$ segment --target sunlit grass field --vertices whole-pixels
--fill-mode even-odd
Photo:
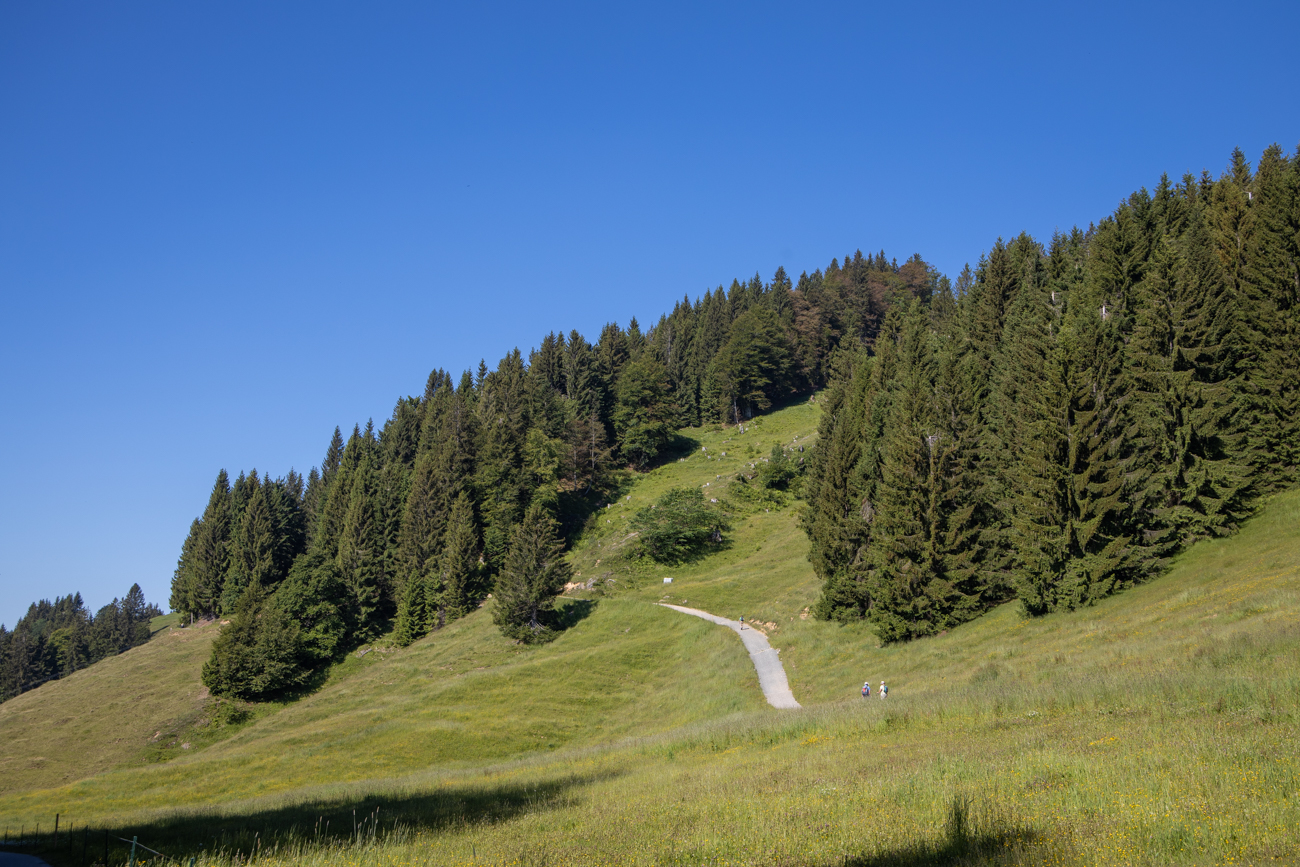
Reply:
[[[166,627],[179,622],[179,615],[154,618],[155,640],[0,704],[0,793],[55,786],[122,765],[146,761],[172,729],[189,727],[204,716],[206,691],[198,681],[202,665],[208,657],[216,629],[170,630]]]
[[[376,649],[336,667],[319,691],[268,709],[192,750],[138,757],[66,786],[50,777],[0,782],[0,824],[48,827],[57,811],[75,830],[45,857],[60,867],[103,859],[103,828],[197,866],[259,863],[292,865],[557,864],[1300,864],[1300,491],[1278,496],[1235,537],[1198,544],[1158,580],[1082,611],[1028,620],[1011,603],[942,636],[884,648],[866,626],[838,626],[802,616],[818,595],[793,499],[729,501],[727,477],[783,445],[812,442],[818,408],[802,403],[767,416],[740,438],[733,430],[693,430],[691,452],[636,480],[619,503],[599,514],[572,554],[579,580],[599,580],[566,600],[573,625],[551,644],[530,649],[501,639],[483,610],[404,650]],[[733,514],[726,549],[690,564],[660,568],[630,556],[629,516],[676,484],[706,485]],[[757,622],[780,652],[802,712],[766,708],[752,667],[734,633],[652,604],[663,599]],[[857,690],[866,678],[890,684],[890,699],[863,701]],[[126,863],[128,846],[110,840],[109,863]],[[121,657],[164,651],[164,639]],[[59,760],[78,768],[75,745]],[[15,731],[0,715],[0,741]],[[142,704],[139,715],[153,719],[160,709]]]

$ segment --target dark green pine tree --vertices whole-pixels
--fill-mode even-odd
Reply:
[[[943,625],[941,614],[934,610],[926,590],[934,576],[934,553],[930,530],[929,491],[936,431],[931,395],[933,358],[920,305],[912,306],[891,342],[896,349],[895,376],[885,386],[892,392],[880,447],[882,457],[871,540],[866,556],[867,583],[871,597],[869,616],[882,640],[893,641],[934,633]]]
[[[316,467],[312,467],[308,474],[302,502],[302,516],[304,531],[304,548],[312,548],[316,529],[323,500],[323,490],[324,486],[319,472]]]
[[[1135,459],[1134,446],[1139,438],[1132,428],[1125,392],[1124,357],[1117,322],[1099,311],[1085,308],[1072,310],[1063,342],[1070,350],[1069,369],[1071,392],[1065,419],[1067,488],[1065,534],[1067,562],[1055,594],[1054,609],[1073,609],[1093,602],[1148,576],[1159,563],[1159,548],[1152,549],[1142,543],[1147,517],[1131,507],[1130,469]]]
[[[792,367],[788,340],[775,313],[765,306],[755,306],[733,321],[728,342],[719,350],[710,363],[706,378],[711,384],[709,391],[714,397],[713,417],[729,424],[740,424],[757,413],[769,409],[774,401],[786,396],[790,389],[789,373]]]
[[[1067,475],[1065,464],[1067,445],[1063,424],[1070,398],[1068,359],[1057,340],[1062,311],[1060,304],[1053,304],[1049,290],[1033,281],[1021,286],[1007,319],[997,371],[991,416],[984,447],[992,459],[988,465],[999,473],[997,506],[1004,516],[996,540],[999,551],[1009,562],[1010,581],[1027,612],[1037,615],[1052,610],[1068,553],[1065,540]]]
[[[804,487],[806,507],[801,520],[810,541],[809,558],[824,588],[814,611],[822,619],[856,620],[865,617],[871,601],[866,587],[855,581],[849,571],[869,537],[870,522],[874,515],[860,472],[866,417],[872,402],[872,360],[864,352],[858,355],[842,354],[823,399],[818,439],[810,454]]]
[[[229,566],[229,547],[231,531],[231,493],[228,474],[221,469],[213,486],[209,500],[186,552],[182,554],[183,568],[178,570],[178,578],[181,584],[179,597],[172,600],[172,608],[192,619],[215,617],[219,610],[225,579]]]
[[[953,353],[936,358],[934,339],[928,331],[929,313],[915,300],[903,320],[888,415],[881,443],[882,459],[876,518],[867,555],[872,603],[870,615],[882,640],[894,641],[930,634],[976,617],[986,608],[989,594],[979,573],[978,527],[974,523],[977,484],[971,467],[974,462],[973,395]]]
[[[982,485],[977,498],[984,512],[982,538],[984,569],[990,582],[1010,585],[1018,544],[1011,521],[1016,493],[1017,459],[1024,454],[1019,437],[1025,430],[1019,408],[1023,390],[1035,384],[1050,347],[1057,324],[1066,303],[1062,293],[1049,287],[1044,252],[1028,235],[1020,235],[1009,246],[999,242],[986,262],[982,261],[961,318],[965,327],[963,349],[977,393],[976,404],[979,408],[977,427],[981,438],[976,475]],[[1031,325],[1023,321],[1030,313],[1049,318]]]
[[[929,474],[931,498],[926,503],[937,518],[932,521],[937,573],[950,585],[954,594],[947,603],[949,622],[957,624],[1008,598],[1011,589],[986,567],[983,530],[996,520],[992,506],[982,498],[987,484],[980,474],[982,434],[979,409],[984,386],[975,358],[964,352],[955,336],[944,341],[937,358],[934,400],[937,440],[933,440],[934,471]],[[927,437],[927,459],[933,442]]]
[[[354,428],[335,470],[330,471],[328,467],[322,474],[323,484],[323,499],[312,540],[312,550],[316,550],[330,558],[336,558],[338,551],[339,538],[351,499],[351,486],[363,457],[369,450],[369,446],[358,425]]]
[[[242,514],[240,527],[236,536],[238,543],[233,552],[231,575],[236,576],[237,583],[245,587],[253,583],[270,589],[281,576],[277,568],[278,529],[267,495],[271,482],[262,484],[255,469],[249,474],[250,492]]]
[[[864,618],[872,607],[870,562],[863,556],[871,539],[878,510],[878,498],[881,473],[881,440],[889,410],[890,386],[897,369],[897,345],[901,322],[897,308],[888,312],[876,340],[876,356],[869,361],[854,363],[849,402],[836,418],[830,437],[820,435],[811,476],[818,505],[807,524],[812,542],[811,560],[825,583],[814,613],[822,619],[852,620]]]
[[[220,606],[222,615],[232,616],[240,597],[249,584],[249,562],[257,558],[247,552],[248,543],[244,533],[247,527],[244,517],[255,490],[261,487],[260,477],[255,469],[250,473],[241,473],[232,486],[230,516],[231,533],[228,548],[229,554],[226,573],[223,580]]]
[[[412,582],[421,583],[421,589],[412,591],[421,600],[442,541],[442,537],[448,515],[437,472],[436,458],[433,452],[427,452],[419,457],[412,475],[411,489],[406,501],[400,534],[400,560],[399,579],[396,583],[399,599],[408,599],[407,585]],[[417,632],[427,625],[421,613],[415,612],[418,616],[413,627]]]
[[[429,576],[419,573],[409,575],[403,586],[397,608],[394,636],[395,642],[400,646],[405,647],[427,634],[430,628],[430,598],[437,595],[431,590]]]
[[[564,390],[565,342],[563,334],[557,335],[552,331],[544,337],[539,348],[532,351],[529,358],[529,373],[540,380],[552,391],[560,392]]]
[[[549,513],[538,504],[534,504],[512,531],[508,548],[494,586],[493,619],[505,636],[527,643],[543,641],[553,634],[549,615],[553,609],[555,597],[562,591],[570,575],[570,568],[563,556],[563,545],[558,536],[558,527]]]
[[[1251,468],[1251,482],[1261,493],[1270,490],[1278,483],[1274,468],[1285,425],[1274,409],[1277,396],[1284,388],[1277,369],[1268,361],[1273,357],[1276,326],[1285,320],[1278,308],[1278,299],[1265,294],[1252,262],[1251,251],[1260,250],[1260,212],[1254,200],[1254,181],[1249,164],[1239,148],[1234,150],[1228,172],[1208,187],[1204,211],[1214,249],[1219,260],[1233,312],[1233,330],[1229,340],[1236,353],[1233,388],[1237,404],[1234,428],[1240,433],[1239,458]]]
[[[400,596],[399,589],[399,577],[403,570],[403,560],[401,546],[401,526],[405,512],[405,503],[409,495],[411,480],[411,470],[401,463],[386,463],[380,475],[380,500],[382,532],[384,550],[383,563],[384,585],[389,596],[388,605],[394,608]]]
[[[421,400],[409,396],[397,400],[391,417],[385,424],[379,436],[379,449],[384,467],[396,464],[408,468],[413,465],[422,432],[423,405]]]
[[[467,614],[477,606],[485,591],[481,587],[480,549],[472,502],[467,492],[461,492],[453,505],[438,567],[439,590],[437,627],[445,621],[458,618]]]
[[[669,385],[667,371],[652,352],[647,352],[628,364],[619,380],[617,400],[613,421],[618,439],[618,448],[630,465],[640,469],[649,465],[667,445],[673,433],[673,420],[676,414]]]
[[[345,444],[341,434],[340,428],[336,426],[326,453],[321,470],[321,478],[326,490],[332,484],[341,467],[345,450]],[[354,430],[354,436],[359,432]]]
[[[603,403],[600,379],[597,368],[597,360],[594,348],[576,330],[572,330],[565,345],[563,361],[564,381],[563,396],[575,407],[570,413],[585,416],[598,411]],[[559,432],[554,428],[549,428],[546,433],[553,436]]]
[[[523,447],[528,424],[526,405],[526,371],[518,350],[514,350],[498,365],[498,369],[487,375],[480,390],[476,409],[478,438],[475,454],[474,488],[479,497],[479,510],[483,522],[485,555],[490,568],[499,568],[504,558],[513,526],[522,518],[529,492],[523,474]]]
[[[1127,333],[1136,300],[1156,235],[1155,226],[1156,208],[1146,189],[1134,194],[1115,211],[1114,215],[1102,221],[1088,244],[1087,286],[1095,302],[1107,304],[1108,316],[1115,319],[1122,333]]]
[[[240,597],[230,621],[214,642],[212,656],[203,667],[202,681],[215,695],[251,699],[265,699],[301,685],[309,673],[300,660],[300,636],[297,624],[276,606],[268,604],[267,592],[255,582]]]
[[[348,590],[358,630],[362,635],[377,634],[388,611],[387,606],[388,597],[384,569],[385,542],[383,532],[381,505],[379,501],[379,475],[374,466],[375,458],[369,449],[363,455],[352,482],[348,507],[339,536],[336,564],[342,581]]]
[[[1106,302],[1085,291],[1071,298],[1069,315],[1061,317],[1048,288],[1025,283],[1008,324],[1006,381],[1019,381],[1011,408],[1011,440],[1019,457],[1011,466],[1005,489],[1011,492],[1011,539],[1014,543],[1013,583],[1027,613],[1036,614],[1086,605],[1147,575],[1158,562],[1159,550],[1143,543],[1145,516],[1131,505],[1132,464],[1138,437],[1127,412],[1119,325]],[[1131,302],[1136,290],[1123,287]]]
[[[182,545],[182,549],[172,578],[169,604],[172,611],[182,612],[186,619],[193,619],[192,607],[190,600],[194,592],[193,588],[194,552],[202,525],[201,519],[197,518],[192,521],[190,529]]]
[[[1262,452],[1272,458],[1262,470],[1266,488],[1292,484],[1300,477],[1300,150],[1289,160],[1275,144],[1264,151],[1254,181],[1255,229],[1245,250],[1251,283],[1259,296],[1270,300],[1273,311],[1262,325],[1268,338],[1265,353],[1259,360],[1263,380],[1269,383],[1267,436]]]
[[[0,624],[0,702],[6,701],[20,693],[21,689],[20,665],[18,661],[20,648],[14,634],[6,629],[5,624]]]
[[[310,472],[302,506],[304,527],[305,546],[310,549],[317,546],[316,537],[321,525],[330,489],[339,473],[342,464],[345,448],[340,429],[336,426],[319,473],[314,467]]]
[[[607,441],[613,434],[612,420],[616,398],[619,377],[630,359],[630,351],[628,337],[616,323],[607,323],[602,330],[600,340],[595,349],[595,368],[599,383],[601,399],[598,416],[603,422],[607,422],[606,437]]]
[[[1133,387],[1133,413],[1139,429],[1137,453],[1147,457],[1133,472],[1138,502],[1151,512],[1154,526],[1166,531],[1159,538],[1169,545],[1186,545],[1196,539],[1230,532],[1245,515],[1250,501],[1249,468],[1235,458],[1241,437],[1234,434],[1232,318],[1226,286],[1203,220],[1193,212],[1182,237],[1166,235],[1155,246],[1144,284],[1144,302],[1138,312],[1126,356]]]
[[[423,604],[426,595],[439,592],[436,576],[437,559],[444,544],[444,532],[454,503],[461,494],[466,494],[473,474],[474,416],[467,401],[468,390],[452,390],[450,378],[446,377],[433,392],[425,418],[419,451],[404,509],[398,539],[399,555],[395,586],[399,606],[405,604],[407,611],[399,610],[399,617],[412,641],[426,633],[431,626],[430,615],[434,609]],[[414,580],[420,583],[419,587],[410,590],[407,585]],[[410,607],[408,597],[417,599],[416,608]]]

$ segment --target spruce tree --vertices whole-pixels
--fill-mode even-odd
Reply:
[[[613,420],[618,439],[619,449],[631,466],[641,469],[649,465],[667,445],[673,433],[672,422],[675,412],[664,367],[652,353],[645,353],[625,368],[619,382],[617,404]]]
[[[843,356],[837,373],[823,399],[818,438],[810,455],[804,489],[807,504],[801,520],[810,542],[809,558],[824,587],[815,610],[822,619],[862,619],[869,607],[869,594],[850,579],[849,570],[867,541],[874,510],[866,496],[859,470],[862,463],[862,440],[865,430],[865,414],[871,404],[871,361],[864,354],[860,357]]]
[[[712,416],[730,424],[739,424],[754,414],[769,409],[774,401],[788,394],[790,386],[788,376],[791,366],[788,341],[775,314],[767,307],[754,307],[740,316],[733,322],[729,338],[710,363],[706,376],[711,382],[711,393],[716,397]]]
[[[223,628],[214,643],[212,656],[203,667],[202,682],[216,695],[252,699],[265,699],[301,685],[309,674],[300,659],[300,634],[296,623],[276,606],[268,603],[268,596],[260,584],[253,583],[241,596],[229,624]]]
[[[493,619],[504,635],[530,644],[547,639],[552,633],[549,615],[553,609],[555,597],[562,591],[570,575],[570,568],[563,556],[563,545],[558,537],[556,522],[546,510],[536,504],[531,506],[520,523],[513,528],[509,545],[494,587]]]
[[[336,557],[338,550],[339,538],[351,499],[351,487],[364,455],[368,453],[369,445],[362,435],[359,425],[355,427],[344,449],[335,470],[321,473],[325,481],[324,496],[312,542],[313,550],[318,550],[328,557]]]
[[[1266,488],[1290,484],[1300,478],[1300,150],[1289,160],[1275,144],[1265,151],[1254,179],[1255,228],[1245,250],[1250,282],[1260,297],[1271,301],[1271,311],[1263,325],[1267,341],[1259,363],[1263,380],[1269,383],[1267,433],[1263,452],[1269,459],[1261,470]]]
[[[441,626],[444,620],[455,619],[469,613],[482,597],[480,559],[480,549],[472,502],[467,492],[462,492],[456,499],[451,512],[437,572],[440,590],[437,626]]]
[[[231,494],[228,475],[224,469],[219,472],[211,492],[207,506],[188,540],[176,578],[180,585],[174,588],[171,608],[191,618],[199,619],[213,617],[218,613],[225,580],[229,565],[229,554],[231,510]]]
[[[343,584],[347,587],[358,630],[365,635],[377,633],[387,612],[386,605],[382,516],[379,503],[379,480],[372,455],[368,451],[363,455],[351,484],[350,499],[339,537],[336,562]]]
[[[429,632],[430,624],[429,608],[427,601],[431,594],[428,584],[428,576],[420,573],[416,573],[409,576],[403,585],[397,608],[394,635],[394,639],[398,646],[406,647]]]
[[[1250,496],[1249,467],[1235,457],[1241,450],[1241,435],[1235,433],[1233,388],[1235,351],[1231,345],[1232,315],[1227,288],[1202,218],[1193,212],[1182,237],[1163,236],[1154,249],[1144,286],[1144,303],[1137,316],[1127,355],[1134,393],[1134,412],[1139,428],[1138,452],[1148,458],[1135,477],[1140,493],[1138,499],[1152,513],[1154,525],[1165,531],[1160,540],[1179,545],[1232,530],[1246,513]]]
[[[875,519],[867,561],[872,602],[870,615],[882,640],[892,641],[930,634],[977,616],[985,606],[985,589],[978,575],[978,533],[971,520],[974,513],[974,484],[969,472],[973,437],[969,436],[972,407],[960,393],[959,371],[945,369],[956,362],[944,359],[944,396],[941,404],[936,383],[940,368],[928,329],[928,314],[915,300],[902,323],[888,413],[881,441],[882,458]]]
[[[400,598],[407,598],[406,585],[410,582],[427,580],[429,570],[441,547],[442,538],[448,515],[436,471],[435,455],[431,452],[423,455],[418,459],[412,476],[411,489],[406,501],[400,534],[400,565],[397,589]],[[422,598],[421,591],[416,591],[416,596]]]
[[[311,552],[297,558],[284,581],[272,593],[271,603],[299,628],[298,651],[304,666],[316,666],[333,659],[346,648],[354,625],[349,618],[348,594],[334,562],[318,552]]]
[[[527,504],[527,488],[521,471],[523,466],[523,446],[528,425],[525,401],[526,372],[517,349],[501,360],[497,370],[487,375],[480,391],[476,409],[478,440],[475,450],[474,487],[480,498],[479,505],[484,528],[485,555],[492,568],[498,568],[505,555],[513,526],[519,521]]]

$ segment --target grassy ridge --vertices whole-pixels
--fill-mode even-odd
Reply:
[[[742,440],[728,431],[691,431],[692,452],[635,482],[627,499],[601,513],[572,554],[577,572],[598,582],[566,602],[573,626],[552,645],[529,649],[504,641],[482,611],[405,650],[348,657],[318,692],[247,724],[233,736],[162,765],[117,770],[65,787],[0,793],[0,816],[14,824],[51,818],[109,824],[172,855],[199,854],[200,867],[256,860],[293,865],[538,864],[919,864],[944,863],[1147,864],[1295,863],[1300,837],[1300,491],[1277,497],[1236,536],[1194,546],[1162,578],[1086,610],[1027,620],[1012,603],[941,636],[884,648],[866,626],[838,626],[800,617],[818,592],[791,502],[736,502],[727,550],[671,569],[629,558],[629,515],[675,484],[721,486],[727,473],[813,431],[817,408],[800,404],[767,417]],[[752,668],[732,633],[651,604],[664,598],[761,623],[781,655],[804,711],[776,712],[763,705]],[[891,683],[891,699],[863,702],[856,691],[866,677]]]

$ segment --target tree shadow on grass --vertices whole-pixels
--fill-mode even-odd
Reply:
[[[650,470],[690,455],[700,449],[700,441],[683,433],[679,432],[674,434],[661,450],[652,463],[646,469]]]
[[[958,796],[950,805],[942,836],[936,840],[925,840],[906,846],[870,856],[847,855],[826,863],[825,867],[973,867],[977,865],[1017,865],[1043,863],[1047,841],[1038,831],[1011,822],[996,814],[972,815],[971,802]]]
[[[414,792],[371,793],[305,800],[297,804],[239,813],[204,812],[161,818],[150,822],[93,829],[87,837],[88,862],[103,862],[107,837],[109,867],[125,864],[129,858],[132,838],[172,859],[183,860],[202,852],[223,852],[244,862],[259,851],[265,853],[277,847],[282,852],[398,842],[413,832],[433,832],[498,823],[524,815],[572,806],[582,799],[581,791],[591,784],[618,776],[617,771],[581,775],[573,774],[533,783],[463,783]],[[84,840],[74,833],[70,848],[41,853],[56,867],[80,864]]]
[[[597,600],[585,599],[563,599],[551,614],[551,626],[556,632],[561,632],[574,626],[591,615],[597,604]]]
[[[732,540],[724,535],[715,541],[711,540],[694,545],[683,547],[670,552],[665,552],[657,556],[644,555],[661,566],[677,567],[695,564],[715,554],[730,550],[733,546]]]

